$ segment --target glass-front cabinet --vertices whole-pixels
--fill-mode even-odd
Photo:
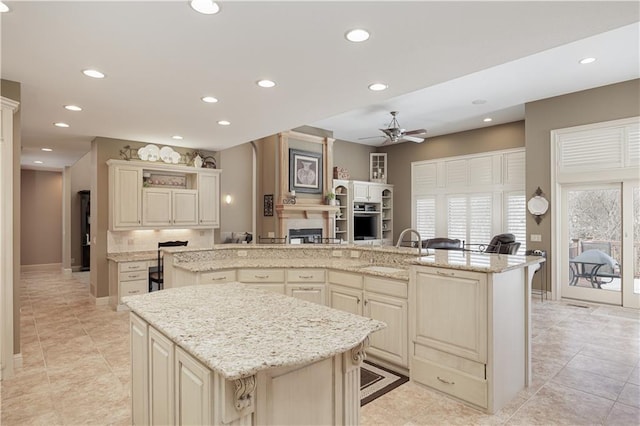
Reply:
[[[370,181],[380,183],[387,183],[387,153],[370,153]]]

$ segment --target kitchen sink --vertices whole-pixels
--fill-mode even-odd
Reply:
[[[383,273],[395,273],[407,271],[406,270],[405,268],[397,268],[384,266],[380,266],[372,265],[373,266],[368,266],[361,268],[362,270],[367,271]]]

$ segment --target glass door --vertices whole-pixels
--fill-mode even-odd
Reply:
[[[622,305],[622,218],[621,183],[602,185],[563,185],[563,204],[564,226],[561,234],[565,243],[563,249],[561,266],[562,270],[562,297],[618,305]]]
[[[629,225],[624,227],[623,238],[624,245],[623,256],[623,265],[625,265],[622,274],[623,282],[622,286],[624,307],[640,308],[640,181],[623,182],[623,215],[624,223]]]

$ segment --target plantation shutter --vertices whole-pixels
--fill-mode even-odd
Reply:
[[[492,233],[491,229],[492,225],[492,204],[493,198],[491,193],[486,194],[471,194],[468,200],[469,204],[468,227],[468,236],[466,239],[467,242],[474,245],[479,244],[488,244],[491,239]]]
[[[467,195],[458,195],[456,196],[451,196],[447,197],[447,224],[448,238],[464,240],[467,240]]]
[[[421,197],[416,200],[416,229],[420,234],[420,235],[423,240],[433,238],[436,236],[436,198],[432,196],[430,197]]]
[[[516,241],[521,243],[518,253],[520,254],[526,252],[526,198],[524,193],[520,192],[510,192],[505,194],[505,199],[504,204],[506,208],[505,216],[506,218],[506,232],[514,234],[516,238]]]

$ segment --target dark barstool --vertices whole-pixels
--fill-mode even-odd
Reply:
[[[188,241],[170,241],[166,242],[158,242],[157,265],[158,265],[155,269],[150,267],[148,279],[149,283],[149,292],[153,291],[153,283],[157,283],[158,290],[163,290],[163,258],[161,250],[164,247],[187,246]]]

